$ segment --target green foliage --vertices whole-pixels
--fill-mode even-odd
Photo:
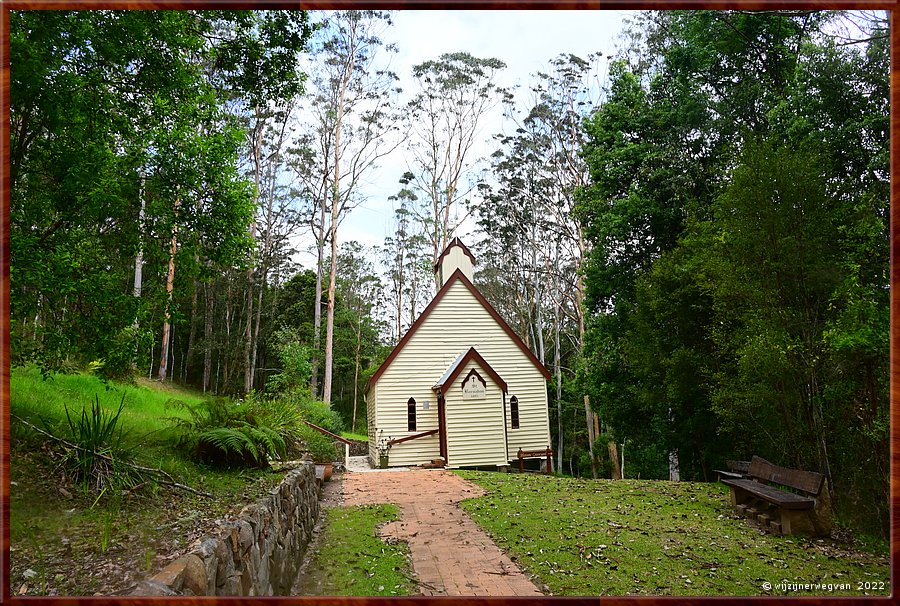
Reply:
[[[641,471],[664,477],[668,454],[677,451],[682,478],[707,478],[724,459],[761,455],[786,465],[824,472],[834,492],[836,512],[858,531],[887,533],[888,443],[882,420],[887,418],[888,231],[887,226],[887,51],[882,38],[888,24],[879,17],[858,24],[872,36],[858,45],[839,45],[827,30],[841,14],[757,14],[723,11],[643,13],[633,55],[611,65],[608,99],[585,125],[588,139],[583,151],[592,180],[580,193],[578,215],[591,248],[584,270],[589,317],[580,377],[617,441],[627,439]]]
[[[11,353],[14,364],[34,363],[53,370],[102,360],[98,371],[111,378],[125,377],[146,360],[151,344],[147,326],[160,327],[168,307],[164,281],[155,278],[166,271],[172,237],[177,233],[175,298],[201,273],[242,266],[252,244],[247,232],[253,213],[253,186],[238,172],[238,153],[245,135],[237,111],[288,100],[303,89],[296,54],[303,51],[311,30],[305,11],[11,11],[10,15],[10,147],[10,209]],[[141,253],[147,280],[140,297],[133,296],[135,259]]]
[[[338,458],[338,452],[336,447],[335,440],[310,427],[306,426],[300,429],[300,435],[304,448],[316,462],[322,463],[333,462]]]
[[[294,394],[293,401],[298,407],[301,412],[303,419],[312,423],[335,434],[339,434],[344,428],[344,422],[340,415],[329,406],[320,400],[315,400],[303,393],[298,394]]]
[[[282,371],[269,377],[266,387],[272,391],[286,393],[308,387],[311,376],[310,350],[300,342],[300,338],[297,329],[283,328],[274,333],[275,350],[280,360]]]
[[[226,463],[251,461],[259,465],[265,465],[268,456],[284,453],[285,447],[283,439],[276,431],[264,426],[253,426],[246,422],[234,421],[234,427],[218,427],[200,432],[196,435],[197,446],[200,456],[208,460]]]
[[[179,444],[188,451],[194,453],[202,460],[216,465],[229,466],[267,466],[269,458],[286,456],[286,437],[296,436],[296,426],[292,425],[283,411],[278,410],[266,400],[257,400],[251,403],[236,403],[224,398],[218,398],[195,405],[172,403],[176,407],[187,411],[189,418],[172,418],[171,422],[181,430]],[[278,429],[268,426],[268,422],[281,425]]]
[[[72,418],[66,406],[65,413],[69,431],[69,439],[77,448],[67,447],[63,458],[63,466],[72,479],[100,494],[108,490],[117,490],[135,485],[143,480],[138,471],[123,464],[133,461],[132,451],[122,444],[123,428],[119,421],[125,405],[124,395],[115,413],[106,412],[101,406],[98,398],[96,398],[89,413],[82,407],[80,417]]]

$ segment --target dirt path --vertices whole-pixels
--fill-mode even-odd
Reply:
[[[382,527],[381,537],[396,538],[409,543],[415,571],[422,595],[437,596],[543,596],[538,589],[456,503],[485,493],[482,489],[452,473],[442,470],[411,470],[373,473],[348,472],[342,476],[344,506],[391,502],[401,507],[401,519]]]

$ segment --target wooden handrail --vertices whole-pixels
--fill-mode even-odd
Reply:
[[[386,445],[391,446],[404,442],[436,434],[439,432],[439,429],[435,429],[403,438],[391,439]]]
[[[308,426],[321,433],[343,443],[350,446],[353,442],[349,440],[335,434],[308,421],[304,421]]]

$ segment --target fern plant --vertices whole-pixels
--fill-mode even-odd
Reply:
[[[181,408],[188,412],[188,418],[169,418],[182,431],[178,445],[195,453],[200,459],[213,464],[232,466],[266,466],[270,458],[286,456],[286,427],[273,427],[268,424],[279,420],[277,416],[267,417],[259,412],[259,406],[252,403],[238,404],[222,398],[203,402],[194,406],[179,402],[170,402],[170,406]]]

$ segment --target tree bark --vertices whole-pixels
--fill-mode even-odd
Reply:
[[[314,314],[313,357],[311,361],[311,393],[314,399],[318,396],[318,372],[320,359],[321,337],[321,307],[324,266],[324,258],[325,236],[326,200],[321,201],[319,231],[317,238],[317,267],[315,291]]]
[[[204,353],[203,376],[203,392],[206,394],[210,387],[212,351],[213,304],[212,284],[208,282],[205,286],[205,315],[204,338]]]
[[[619,464],[619,457],[617,444],[613,441],[609,441],[608,444],[609,457],[612,464],[611,471],[611,478],[614,480],[618,480],[622,479],[622,476]]]
[[[170,335],[170,328],[171,308],[173,301],[173,293],[175,269],[175,257],[177,250],[177,220],[173,224],[166,284],[167,299],[161,346],[160,366],[158,372],[158,380],[162,382],[166,380],[167,371]],[[179,205],[179,200],[176,196],[175,207],[176,216]]]
[[[597,479],[596,459],[594,451],[594,443],[595,439],[594,432],[594,427],[590,405],[590,399],[588,393],[583,396],[585,410],[589,447],[589,451],[591,466],[592,478]]]
[[[193,284],[193,288],[191,310],[190,329],[189,333],[186,357],[184,367],[184,375],[189,376],[191,371],[195,345],[196,331],[197,321],[196,323],[197,313],[198,295],[199,283],[195,280]]]
[[[560,313],[560,304],[557,299],[555,310],[554,352],[554,370],[557,378],[556,395],[558,430],[557,461],[562,461],[563,457],[564,437],[562,395],[562,374],[560,344],[560,326],[561,322]]]
[[[337,263],[337,228],[342,206],[340,188],[341,166],[341,133],[347,88],[354,72],[357,46],[354,29],[349,45],[348,62],[342,78],[340,91],[337,99],[334,138],[334,173],[333,178],[331,220],[329,227],[329,233],[331,249],[326,327],[325,363],[323,386],[323,400],[326,404],[330,404],[332,387],[335,298]]]
[[[357,412],[357,408],[359,385],[359,377],[361,341],[361,316],[357,325],[357,343],[355,357],[354,391],[353,396],[353,410],[351,420],[351,432],[355,433],[355,425]]]

